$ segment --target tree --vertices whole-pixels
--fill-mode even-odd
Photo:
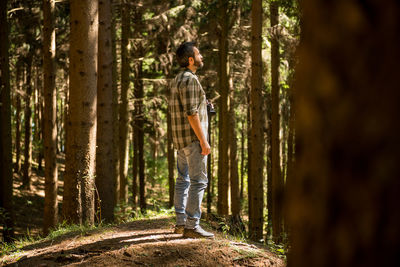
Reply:
[[[254,0],[252,3],[252,11],[251,16],[252,20],[251,25],[252,28],[251,33],[252,38],[251,53],[252,62],[251,83],[251,93],[250,97],[251,101],[250,105],[251,109],[251,128],[250,133],[251,142],[249,142],[251,146],[251,158],[249,154],[249,167],[251,170],[251,175],[249,175],[249,235],[251,239],[257,241],[263,238],[263,155],[264,151],[263,116],[262,89],[263,82],[262,79],[262,65],[261,50],[262,11],[262,4],[261,0]]]
[[[271,119],[272,143],[271,147],[272,159],[271,165],[272,165],[272,204],[272,233],[274,241],[278,243],[281,239],[282,225],[282,204],[283,180],[281,176],[280,157],[280,140],[279,136],[280,128],[279,103],[280,99],[279,94],[280,89],[279,82],[279,68],[280,64],[279,53],[279,42],[276,37],[271,39],[271,102],[272,106],[271,109],[272,115]],[[270,5],[271,27],[273,27],[279,24],[279,6],[277,1],[271,1]]]
[[[144,51],[143,42],[140,40],[136,43],[135,56],[136,60],[134,66],[135,79],[134,84],[134,92],[135,102],[134,106],[135,110],[134,125],[134,134],[136,137],[135,141],[137,142],[136,147],[135,145],[137,156],[138,171],[139,177],[139,203],[141,212],[144,213],[146,209],[145,186],[145,169],[144,146],[144,122],[145,118],[143,100],[144,95],[143,76],[143,63]],[[141,39],[142,37],[141,29],[143,28],[142,19],[142,13],[141,6],[138,2],[135,8],[134,13],[135,29],[135,33],[138,39]]]
[[[398,205],[400,190],[400,169],[398,163],[400,159],[400,144],[398,140],[400,107],[398,101],[400,97],[398,74],[399,43],[400,21],[400,2],[393,0],[382,2],[377,0],[365,1],[351,1],[345,0],[326,2],[309,0],[301,2],[302,15],[302,35],[299,50],[299,64],[296,70],[295,90],[296,120],[296,157],[294,178],[289,180],[288,211],[291,230],[291,248],[287,266],[353,266],[399,266],[400,230],[400,212]]]
[[[218,35],[219,63],[218,67],[219,87],[219,91],[221,96],[219,99],[219,131],[218,154],[218,195],[217,210],[219,215],[228,215],[229,213],[228,193],[229,185],[229,157],[228,153],[229,145],[229,122],[228,99],[229,88],[228,77],[228,62],[227,58],[228,54],[228,0],[219,0],[218,5],[218,12],[219,28]]]
[[[26,60],[26,92],[25,97],[24,126],[25,130],[24,141],[25,146],[24,147],[24,153],[23,176],[23,185],[27,190],[31,190],[31,172],[32,150],[32,144],[31,140],[32,128],[32,111],[31,106],[32,84],[32,69],[33,53],[34,53],[32,45],[32,38],[31,34],[28,34],[28,39],[30,46],[28,54]]]
[[[112,18],[111,5],[111,0],[99,0],[99,22],[98,45],[98,73],[97,96],[97,139],[96,162],[96,186],[99,193],[101,217],[100,219],[104,219],[108,222],[112,222],[114,218],[114,214],[115,198],[114,194],[115,190],[115,176],[113,152],[113,100],[113,95],[112,88],[113,80],[112,76],[113,72],[113,63],[112,46],[111,23]]]
[[[0,61],[1,65],[0,70],[0,133],[0,183],[1,187],[0,196],[0,223],[3,229],[3,240],[6,242],[11,242],[14,234],[13,223],[13,209],[12,198],[13,190],[12,186],[13,182],[12,169],[12,159],[11,120],[10,80],[9,67],[9,55],[8,51],[9,47],[9,32],[7,16],[7,1],[0,1]]]
[[[57,224],[58,216],[58,211],[57,192],[58,186],[57,157],[57,135],[56,114],[57,95],[55,83],[55,48],[55,37],[54,20],[55,0],[43,0],[43,76],[45,100],[44,125],[44,146],[45,168],[45,194],[44,217],[44,233],[47,234],[50,228],[55,226]]]
[[[119,197],[120,174],[119,169],[119,108],[119,93],[117,81],[118,81],[117,76],[118,75],[117,70],[117,50],[116,45],[117,47],[116,24],[116,12],[114,5],[112,7],[112,23],[111,27],[112,41],[112,52],[113,56],[112,73],[112,92],[113,106],[112,110],[113,116],[112,122],[113,126],[113,150],[114,168],[115,186],[114,191],[115,191],[114,195],[115,199],[114,204],[118,203]]]
[[[64,194],[63,213],[66,220],[75,223],[87,223],[92,224],[94,221],[94,179],[96,136],[96,102],[97,80],[96,74],[97,70],[98,13],[98,5],[97,1],[75,1],[70,2],[71,16],[70,51],[70,82],[69,109],[67,129],[67,138],[66,169],[64,179]]]
[[[120,165],[120,188],[119,192],[120,196],[120,204],[127,203],[128,197],[128,185],[127,181],[128,169],[128,157],[129,147],[128,145],[129,141],[128,136],[129,126],[128,97],[129,83],[130,85],[129,76],[130,68],[128,59],[129,51],[130,25],[130,3],[126,0],[124,0],[121,5],[122,21],[121,46],[121,104],[119,108],[119,122],[120,120],[119,128],[120,132],[119,139],[119,144],[120,146],[119,151],[120,155],[119,159]]]

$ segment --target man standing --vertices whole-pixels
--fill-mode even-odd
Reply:
[[[205,93],[195,73],[197,69],[203,67],[202,57],[194,42],[183,42],[176,51],[176,57],[179,64],[183,69],[176,77],[172,83],[169,101],[169,107],[171,116],[172,132],[174,147],[178,150],[177,155],[177,162],[178,176],[176,180],[174,206],[175,204],[176,222],[175,233],[183,233],[184,237],[198,238],[202,237],[207,238],[213,238],[214,234],[207,232],[201,228],[199,224],[201,215],[201,205],[204,193],[208,183],[206,166],[207,164],[207,155],[211,152],[207,136],[208,128],[207,103]]]

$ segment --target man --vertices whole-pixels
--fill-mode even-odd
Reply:
[[[194,42],[183,42],[176,51],[176,57],[179,64],[183,69],[176,77],[172,83],[169,101],[169,107],[171,116],[172,132],[174,147],[178,150],[177,155],[177,164],[178,176],[176,180],[174,206],[175,204],[176,220],[175,233],[183,233],[183,237],[198,238],[213,238],[214,234],[207,232],[201,228],[199,224],[201,215],[201,205],[204,193],[208,183],[207,174],[207,156],[211,150],[207,139],[208,127],[207,104],[205,93],[196,75],[196,71],[203,66],[202,57]]]

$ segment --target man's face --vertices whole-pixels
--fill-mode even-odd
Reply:
[[[198,48],[195,47],[193,48],[194,52],[194,66],[198,67],[196,68],[198,69],[203,67],[203,65],[204,65],[202,60],[203,58],[198,49]]]

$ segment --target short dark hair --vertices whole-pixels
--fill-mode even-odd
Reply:
[[[176,52],[176,56],[178,63],[181,67],[187,67],[189,64],[189,57],[195,57],[194,53],[194,49],[193,49],[196,45],[196,43],[194,42],[183,42],[179,47]]]

